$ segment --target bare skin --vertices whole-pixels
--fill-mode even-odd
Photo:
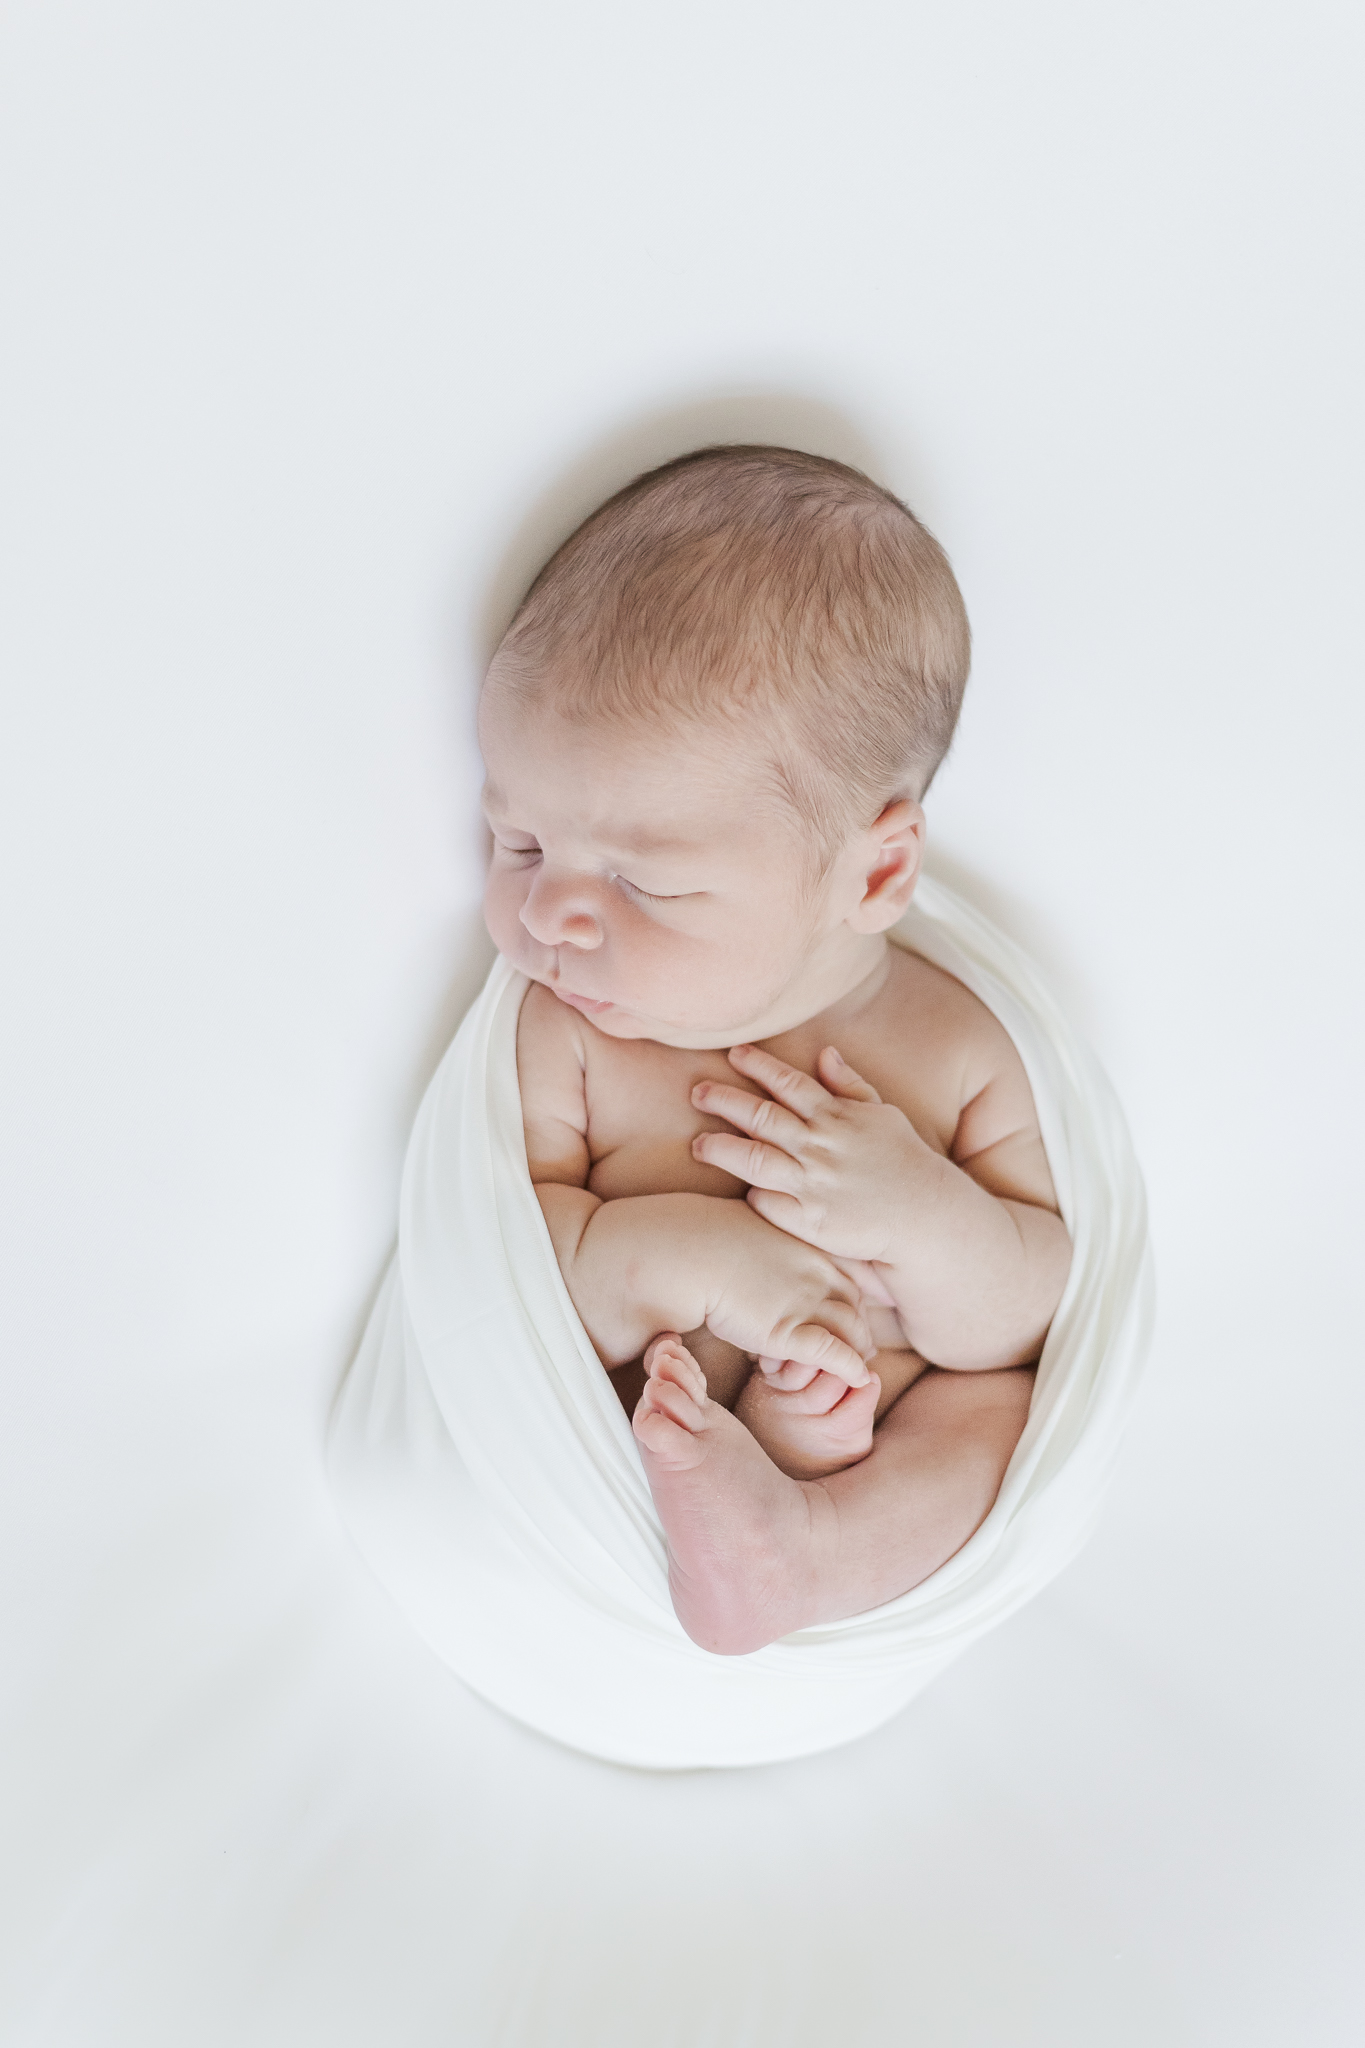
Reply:
[[[1024,1072],[1007,1033],[959,983],[884,938],[913,893],[925,823],[917,802],[898,798],[849,840],[814,888],[797,829],[764,806],[761,756],[733,731],[670,736],[572,724],[501,685],[495,661],[480,713],[495,845],[485,911],[498,948],[532,978],[519,1021],[518,1056],[528,1161],[571,1299],[629,1410],[669,1545],[675,1606],[686,1630],[709,1650],[739,1654],[811,1623],[863,1611],[915,1586],[966,1542],[989,1510],[1027,1414],[1031,1371],[1064,1284],[1070,1256]]]
[[[744,1424],[707,1396],[705,1377],[676,1333],[659,1338],[646,1355],[647,1382],[633,1421],[645,1469],[669,1538],[670,1590],[679,1620],[700,1646],[721,1654],[744,1654],[803,1627],[844,1617],[850,1581],[871,1607],[896,1597],[939,1568],[945,1526],[978,1525],[992,1505],[1028,1412],[1033,1374],[1021,1368],[974,1377],[928,1371],[892,1406],[863,1461],[817,1480],[796,1480],[779,1471]]]

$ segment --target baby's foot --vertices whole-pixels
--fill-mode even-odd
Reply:
[[[700,1647],[723,1654],[746,1654],[808,1623],[817,1521],[802,1487],[777,1469],[748,1428],[707,1396],[704,1374],[676,1334],[659,1337],[645,1355],[646,1383],[632,1422],[645,1470],[668,1542],[670,1591],[679,1621]]]
[[[790,1375],[779,1366],[775,1371],[755,1370],[736,1402],[735,1415],[751,1432],[774,1463],[793,1479],[819,1479],[857,1462],[870,1453],[881,1384],[878,1374],[872,1373],[866,1386],[854,1388],[832,1375],[821,1371],[796,1388],[784,1383],[790,1378],[803,1378],[802,1370]]]
[[[701,1439],[706,1426],[706,1411],[715,1406],[708,1401],[706,1379],[698,1363],[676,1334],[668,1334],[656,1339],[644,1355],[645,1384],[633,1417],[632,1428],[643,1449],[649,1451],[652,1467],[675,1471],[690,1470],[701,1463],[706,1453]]]

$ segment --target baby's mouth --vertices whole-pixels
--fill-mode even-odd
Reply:
[[[609,1001],[592,999],[567,990],[556,983],[550,983],[551,991],[562,1001],[589,1014],[598,1014],[606,1011],[614,1007]]]

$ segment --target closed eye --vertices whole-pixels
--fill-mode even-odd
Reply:
[[[661,903],[682,900],[685,892],[675,895],[660,895],[645,891],[621,875],[615,875],[614,879],[633,895],[644,900]]]
[[[495,845],[503,853],[523,864],[535,863],[543,858],[543,850],[533,842],[524,846],[514,845],[495,834]],[[611,878],[633,896],[642,900],[659,903],[683,900],[684,896],[692,892],[683,892],[673,895],[662,895],[646,891],[622,875],[612,873]]]

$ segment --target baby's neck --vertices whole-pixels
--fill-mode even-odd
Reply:
[[[880,990],[890,967],[890,945],[883,934],[853,934],[845,929],[841,936],[849,942],[832,950],[829,955],[811,960],[749,1034],[751,1041],[771,1039],[818,1018],[828,1018],[832,1029],[862,1007]]]
[[[889,941],[881,934],[855,934],[846,928],[834,934],[806,960],[776,998],[752,1018],[715,1030],[668,1037],[667,1043],[682,1048],[728,1049],[733,1044],[774,1039],[828,1013],[833,1027],[867,1003],[879,990],[890,967]]]

